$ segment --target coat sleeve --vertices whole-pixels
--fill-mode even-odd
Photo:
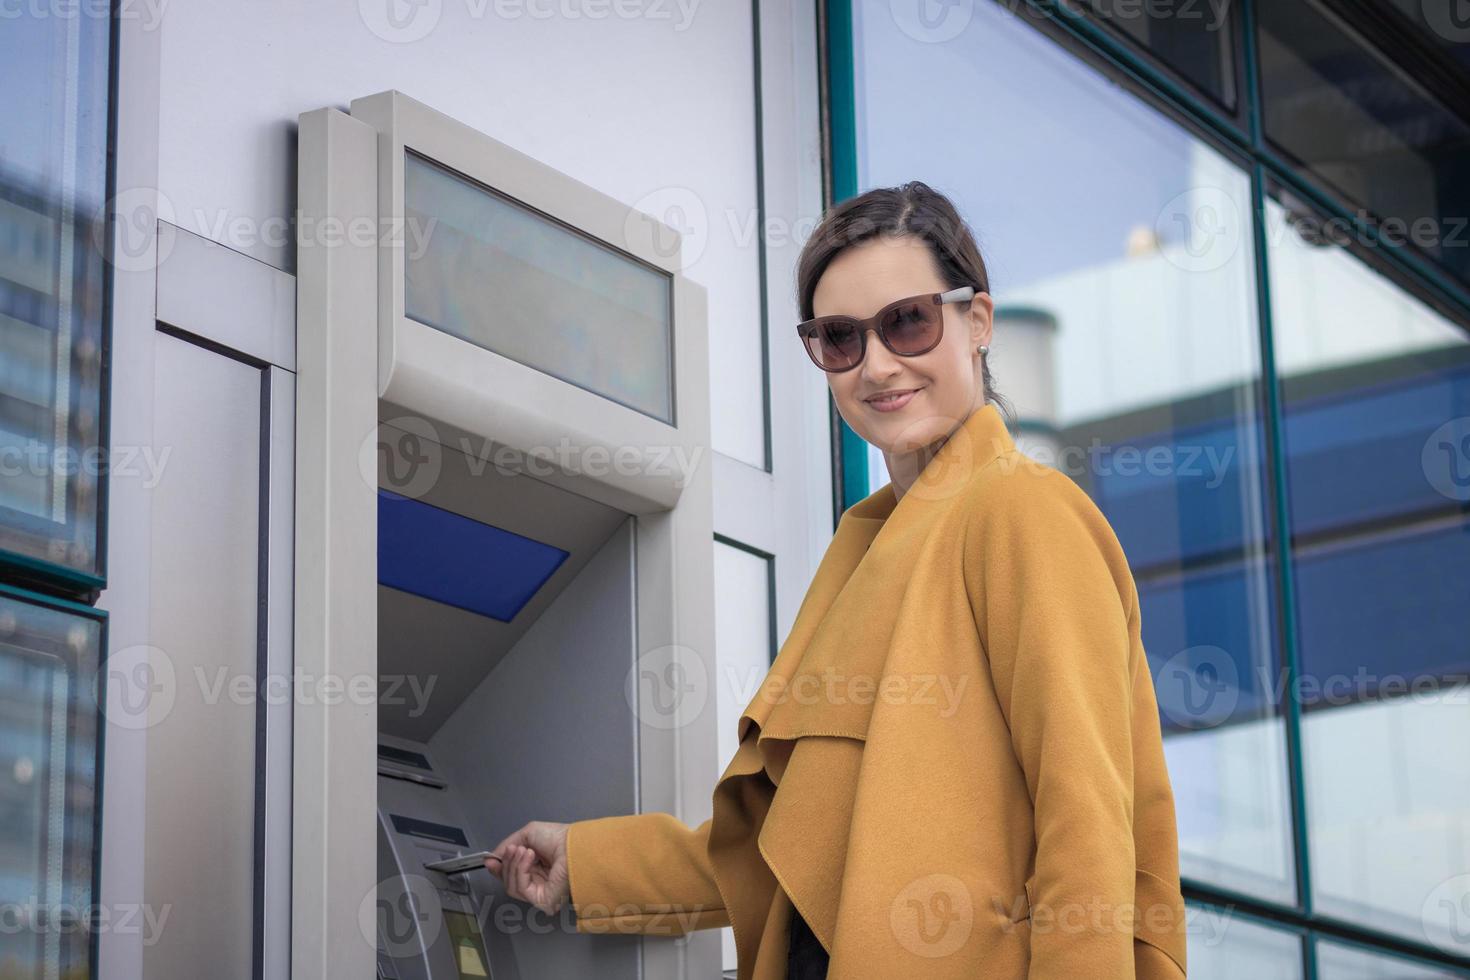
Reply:
[[[609,816],[570,823],[566,842],[570,897],[578,932],[680,936],[694,930],[728,926],[730,921],[707,854],[710,819],[691,829],[669,813],[650,812],[638,814]]]
[[[970,508],[965,531],[965,578],[988,666],[1032,804],[1036,848],[1034,872],[1024,885],[1031,906],[1030,977],[1084,977],[1113,980],[1135,977],[1133,930],[1135,875],[1131,695],[1137,662],[1131,645],[1129,615],[1135,591],[1121,548],[1101,512],[1066,473],[1020,462],[988,482]]]

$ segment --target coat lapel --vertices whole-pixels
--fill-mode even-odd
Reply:
[[[860,776],[875,686],[883,677],[909,574],[895,556],[916,553],[909,538],[931,524],[936,509],[956,505],[978,470],[1014,445],[996,408],[989,404],[973,412],[941,447],[900,500],[887,484],[845,511],[771,669],[738,721],[739,748],[715,788],[709,852],[731,919],[741,964],[753,964],[779,884],[830,952],[837,922],[852,806]],[[754,967],[742,968],[739,980],[748,980]]]

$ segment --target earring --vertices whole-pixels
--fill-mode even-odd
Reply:
[[[977,348],[977,352],[983,355],[988,354],[988,345],[981,345]]]

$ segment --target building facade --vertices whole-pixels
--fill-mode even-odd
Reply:
[[[0,977],[361,976],[395,967],[373,857],[429,838],[382,808],[425,782],[418,760],[456,787],[472,842],[492,844],[521,822],[663,808],[694,825],[734,748],[735,722],[787,632],[841,510],[888,480],[880,457],[841,423],[822,377],[792,340],[795,257],[825,206],[867,189],[920,178],[953,197],[979,237],[998,310],[990,363],[1024,449],[1076,478],[1117,529],[1137,579],[1177,805],[1193,977],[1405,978],[1470,976],[1470,105],[1470,28],[1454,0],[1160,2],[1012,0],[362,1],[354,4],[40,3],[0,11],[0,450],[0,905]],[[353,437],[337,429],[337,372],[368,366],[405,317],[466,343],[448,361],[500,353],[505,390],[537,392],[530,411],[499,389],[482,408],[516,435],[433,411],[434,374]],[[729,930],[681,941],[577,936],[542,921],[474,939],[446,904],[439,923],[463,973],[583,969],[616,976],[734,976]],[[673,427],[694,423],[707,455],[682,497],[633,477],[451,478],[450,432],[532,455],[527,439],[644,432],[628,410]],[[328,242],[322,217],[408,218],[434,216],[450,234],[403,283],[408,312],[362,302],[383,245]],[[557,343],[513,349],[465,324],[504,296],[561,331]],[[464,595],[424,552],[515,555],[500,592]],[[447,152],[424,168],[381,148],[421,108]],[[469,213],[505,231],[516,275],[454,265],[477,246]],[[637,706],[682,691],[698,670],[699,723],[662,724]],[[504,763],[497,717],[547,726],[532,762]],[[596,301],[627,341],[609,369],[575,311]],[[559,783],[538,780],[577,741],[603,753]],[[292,685],[305,674],[347,685],[364,669],[371,680],[361,701]],[[693,526],[704,539],[675,576],[658,543]],[[575,251],[578,272],[617,252],[603,278],[555,272]],[[527,693],[550,662],[564,678],[550,693]],[[425,446],[447,475],[416,483]],[[673,336],[704,355],[676,372]],[[473,785],[481,766],[514,797]]]

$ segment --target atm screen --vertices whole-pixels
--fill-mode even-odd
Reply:
[[[477,923],[471,915],[463,912],[445,909],[444,916],[453,947],[459,978],[489,978],[489,973]]]

